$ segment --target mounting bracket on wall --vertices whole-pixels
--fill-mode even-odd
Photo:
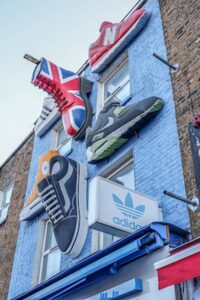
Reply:
[[[187,199],[181,196],[171,192],[165,190],[163,193],[168,196],[174,198],[183,202],[187,203],[189,208],[194,212],[196,212],[196,211],[200,205],[200,203],[199,199],[195,196],[190,200]]]
[[[165,64],[170,68],[171,68],[171,73],[176,73],[179,69],[179,64],[173,64],[173,65],[171,64],[167,61],[158,55],[159,54],[153,53],[153,56]]]

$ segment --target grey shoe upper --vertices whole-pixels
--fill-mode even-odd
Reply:
[[[117,101],[111,101],[105,104],[103,110],[99,114],[96,122],[94,126],[89,128],[86,133],[86,147],[92,146],[92,143],[102,138],[103,138],[112,133],[126,123],[140,115],[152,107],[159,98],[157,97],[151,97],[146,99],[145,99],[133,104],[126,106],[121,106]]]

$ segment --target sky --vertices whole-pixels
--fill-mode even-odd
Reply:
[[[119,22],[133,6],[136,0],[57,0],[0,0],[0,88],[1,86],[0,101],[1,105],[0,112],[0,166],[31,131],[34,123],[40,114],[42,107],[43,99],[48,95],[44,92],[31,84],[31,78],[35,66],[31,63],[23,58],[24,54],[27,53],[39,59],[45,57],[59,66],[72,71],[76,72],[88,58],[88,51],[89,45],[97,39],[100,26],[103,21]]]

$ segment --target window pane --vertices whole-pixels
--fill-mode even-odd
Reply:
[[[60,155],[66,156],[67,154],[71,152],[72,148],[72,139],[67,139],[69,140],[66,140],[64,144],[59,148],[59,151]]]
[[[127,62],[108,80],[105,84],[105,100],[112,94],[120,87],[122,87],[121,88],[117,94],[115,94],[114,98],[119,101],[124,99],[130,95],[130,90],[129,75],[128,62]]]
[[[50,222],[48,222],[46,226],[47,226],[46,233],[45,247],[44,251],[45,251],[54,247],[55,245],[56,247],[56,243],[54,235],[52,226]]]
[[[45,251],[51,248],[52,240],[53,231],[52,233],[52,227],[49,221],[46,225],[47,226],[46,230],[46,234],[45,247],[44,249]]]
[[[117,101],[122,101],[122,100],[127,98],[130,94],[130,85],[128,81],[125,86],[116,94],[115,93],[114,99]]]
[[[9,206],[5,207],[5,208],[1,210],[0,215],[0,223],[4,221],[6,219],[8,212],[8,210]]]
[[[111,244],[112,244],[113,240],[113,236],[109,234],[101,232],[100,233],[100,249],[104,249],[105,248]]]
[[[117,183],[132,189],[134,188],[134,175],[133,164],[132,162],[126,166],[118,172],[116,172],[113,176],[109,177],[109,179]]]
[[[59,272],[60,268],[60,260],[61,254],[60,250],[56,249],[55,250],[51,252],[47,255],[44,256],[43,263],[42,274],[41,279],[42,281],[49,278]]]
[[[53,230],[52,228],[52,238],[51,247],[55,247],[57,244]]]
[[[68,140],[68,137],[63,127],[58,131],[57,143],[57,147],[59,147],[67,138]]]
[[[10,203],[12,192],[13,189],[13,185],[11,185],[4,191],[3,196],[2,206],[3,206]]]

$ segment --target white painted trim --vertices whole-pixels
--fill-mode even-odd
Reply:
[[[46,250],[45,249],[46,240],[47,236],[47,232],[48,224],[51,223],[50,220],[45,221],[44,219],[43,224],[43,229],[42,238],[43,236],[41,243],[42,241],[40,256],[40,261],[38,273],[38,283],[42,282],[42,273],[43,269],[44,257],[49,255],[49,254],[54,252],[55,250],[59,250],[60,253],[60,261],[61,259],[61,253],[57,245],[54,246]],[[53,227],[52,229],[52,233],[54,236]]]
[[[109,178],[109,177],[115,175],[113,174],[119,171],[117,170],[121,170],[124,167],[132,160],[133,162],[133,168],[134,166],[134,158],[133,151],[132,149],[128,151],[122,156],[118,158],[111,164],[98,175],[101,177],[110,179]]]
[[[103,72],[102,77],[98,80],[102,83],[107,80],[111,77],[112,77],[113,73],[114,73],[119,69],[120,69],[124,62],[128,61],[128,52],[127,50],[125,51],[115,59],[115,61]]]
[[[107,71],[106,69],[106,71],[98,83],[97,94],[96,114],[96,119],[97,119],[99,112],[102,110],[105,103],[105,85],[108,80],[113,76],[122,68],[124,64],[128,62],[128,53],[126,52],[118,58],[116,62],[115,61]]]
[[[129,156],[131,157],[125,160],[120,164],[115,167],[114,165],[113,168],[113,169],[106,178],[109,179],[118,173],[125,168],[130,164],[132,163],[134,167],[134,165],[133,156]],[[134,168],[133,169],[134,171]],[[133,188],[134,190],[134,187]]]
[[[54,122],[55,122],[60,118],[60,114],[57,108],[55,107],[49,115],[48,115],[46,119],[37,125],[35,126],[34,130],[36,135],[40,137],[41,136],[52,126]]]
[[[40,198],[38,196],[34,201],[27,206],[23,208],[20,214],[20,221],[29,220],[30,220],[36,216],[42,211],[44,210],[44,208]]]
[[[32,275],[32,285],[33,287],[37,285],[39,283],[39,279],[40,267],[41,257],[43,242],[44,237],[45,223],[48,219],[47,215],[46,215],[40,220],[39,225],[38,236],[37,241],[36,252],[34,261],[34,265]]]
[[[62,120],[60,120],[56,126],[55,126],[53,130],[52,141],[52,149],[54,149],[58,150],[61,155],[68,155],[72,150],[72,137],[66,134],[66,138],[65,139],[59,146],[57,145],[58,141],[58,135],[59,133],[63,128]]]
[[[200,242],[199,244],[184,250],[176,254],[170,256],[160,261],[155,263],[154,266],[154,267],[156,270],[164,267],[174,263],[188,257],[200,252]]]
[[[8,215],[9,209],[11,202],[14,185],[14,182],[11,182],[10,184],[6,186],[6,187],[2,192],[1,190],[0,199],[0,214],[4,209],[8,208],[7,213],[4,218],[1,219],[1,214],[0,217],[0,224],[4,223],[6,220]],[[9,199],[9,203],[3,203],[4,201],[4,196],[6,193],[11,187],[11,194]]]
[[[59,128],[59,129],[54,131],[55,133],[55,141],[54,148],[58,150],[72,138],[70,136],[66,136],[65,140],[61,143],[58,145],[58,137],[61,130],[65,128],[63,126],[62,124]]]

